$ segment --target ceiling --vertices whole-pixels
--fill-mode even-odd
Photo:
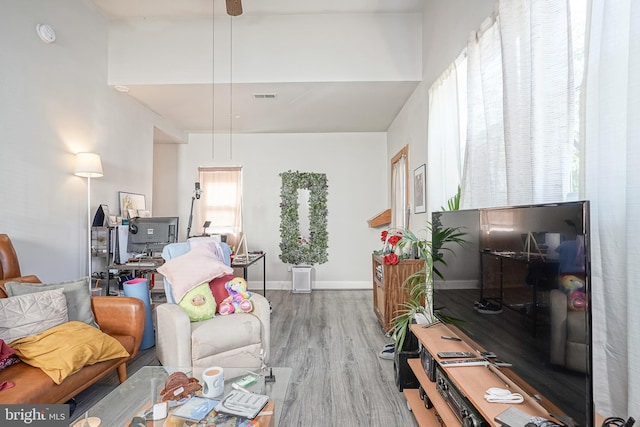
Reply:
[[[286,82],[282,83],[261,83],[233,84],[233,103],[230,99],[229,84],[130,85],[128,94],[170,122],[177,128],[186,132],[207,133],[211,132],[262,133],[385,132],[419,82]],[[244,15],[271,15],[345,13],[385,13],[422,12],[425,0],[242,0]],[[225,0],[91,0],[110,19],[142,17],[176,18],[226,15]],[[275,99],[256,99],[253,94],[276,94]],[[228,113],[231,104],[234,114]]]

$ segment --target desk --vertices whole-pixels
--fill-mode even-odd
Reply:
[[[546,292],[558,287],[558,272],[559,260],[545,256],[516,252],[483,250],[481,254],[481,276],[480,299],[490,299],[496,301],[500,305],[520,312],[531,321],[531,333],[535,337],[541,305],[547,301],[540,301],[539,293]],[[486,271],[492,269],[486,267],[484,258],[497,260],[497,274],[498,296],[487,296],[488,287],[485,283]],[[517,295],[518,301],[505,304],[505,293],[506,289]]]
[[[250,254],[246,257],[235,257],[231,263],[232,268],[243,268],[243,278],[248,282],[248,276],[247,271],[250,266],[254,264],[261,259],[263,264],[263,295],[266,299],[266,253],[262,253],[254,254]]]
[[[110,295],[109,288],[111,276],[116,276],[123,271],[129,271],[134,278],[149,273],[155,273],[157,268],[161,266],[164,262],[164,259],[160,258],[147,258],[134,261],[131,261],[124,264],[111,264],[107,266],[107,295]],[[115,274],[110,273],[115,270]]]

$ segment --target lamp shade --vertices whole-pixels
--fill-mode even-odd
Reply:
[[[82,152],[76,154],[76,163],[74,175],[82,177],[91,178],[103,177],[103,170],[100,156],[95,153],[90,153]]]

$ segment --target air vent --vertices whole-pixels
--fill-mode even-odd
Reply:
[[[277,95],[273,93],[254,93],[253,95],[254,99],[276,99],[277,97]]]

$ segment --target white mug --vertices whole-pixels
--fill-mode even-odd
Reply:
[[[214,398],[220,396],[224,393],[224,368],[217,366],[215,367],[210,367],[204,370],[202,375],[203,383],[203,388],[202,393],[205,397],[210,398]]]

